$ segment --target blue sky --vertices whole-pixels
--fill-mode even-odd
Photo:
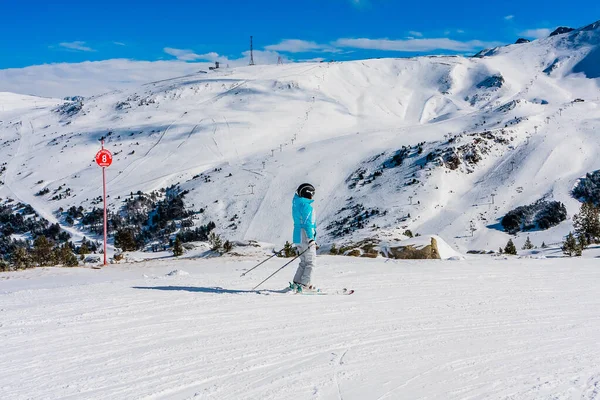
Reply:
[[[570,3],[563,0],[529,1],[470,1],[454,2],[437,0],[421,1],[373,0],[235,0],[155,1],[123,0],[119,1],[65,0],[0,0],[0,69],[51,63],[92,61],[119,58],[146,60],[221,61],[236,64],[244,64],[250,35],[254,35],[257,61],[272,62],[280,56],[285,60],[333,59],[340,60],[380,57],[404,57],[422,54],[471,54],[484,47],[514,42],[518,37],[534,38],[547,35],[551,30],[560,25],[579,27],[600,19],[600,0],[580,0]]]

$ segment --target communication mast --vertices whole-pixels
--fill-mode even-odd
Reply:
[[[253,56],[253,36],[251,36],[250,39],[250,62],[249,64],[250,66],[255,65],[255,64]]]

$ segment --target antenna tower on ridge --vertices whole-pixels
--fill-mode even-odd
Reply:
[[[251,36],[250,39],[250,62],[249,64],[250,66],[255,65],[253,55],[253,36]]]

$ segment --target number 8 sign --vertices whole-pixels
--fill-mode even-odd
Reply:
[[[112,163],[112,156],[111,152],[105,149],[101,149],[96,155],[96,163],[101,167],[109,167]]]

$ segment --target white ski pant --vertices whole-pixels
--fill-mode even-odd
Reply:
[[[316,266],[316,246],[313,242],[309,249],[309,240],[304,229],[301,230],[302,239],[302,243],[296,245],[299,253],[303,253],[300,257],[300,263],[294,278],[294,282],[307,286],[311,284],[313,270]]]

